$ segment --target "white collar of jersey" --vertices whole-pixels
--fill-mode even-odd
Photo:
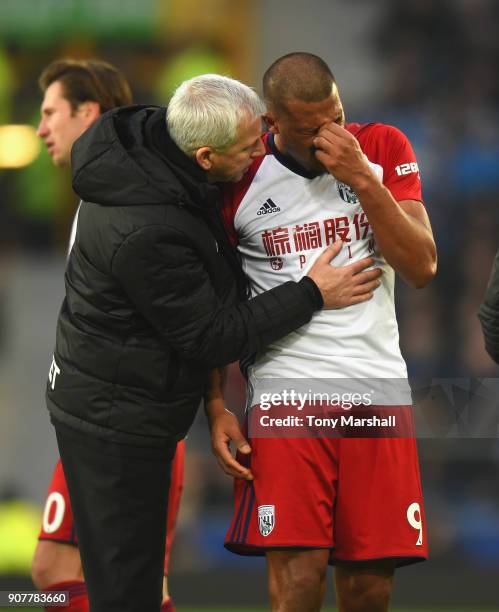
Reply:
[[[276,160],[292,172],[307,179],[313,179],[322,174],[311,172],[309,171],[293,158],[279,151],[275,143],[274,137],[273,133],[269,133],[268,140],[268,144]]]

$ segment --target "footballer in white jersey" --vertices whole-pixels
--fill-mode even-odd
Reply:
[[[371,255],[382,269],[381,286],[375,292],[372,300],[340,310],[318,312],[309,324],[275,343],[257,358],[249,373],[254,385],[259,378],[371,378],[405,379],[408,373],[399,348],[399,336],[394,304],[394,271],[386,262],[378,247],[366,214],[353,190],[327,173],[312,177],[279,152],[274,143],[273,134],[265,134],[267,155],[256,162],[244,180],[226,194],[224,213],[225,222],[242,257],[243,265],[251,284],[252,295],[256,295],[288,280],[297,280],[306,272],[324,249],[338,239],[343,240],[343,248],[335,260],[335,265],[344,265]],[[358,138],[373,170],[398,199],[422,199],[420,182],[414,153],[406,137],[396,128],[379,124],[351,124],[346,127]],[[402,166],[415,169],[404,174],[396,173]]]
[[[261,391],[269,381],[275,381],[274,392],[285,381],[328,379],[356,380],[402,380],[396,396],[377,403],[397,411],[397,417],[409,426],[393,436],[348,433],[349,438],[298,432],[300,416],[288,421],[286,427],[274,426],[269,435],[247,428],[252,419],[248,412],[245,430],[252,450],[250,455],[238,454],[238,460],[252,471],[253,481],[235,480],[235,508],[224,546],[241,555],[267,555],[271,577],[279,565],[273,565],[277,552],[327,550],[326,561],[333,564],[355,561],[388,563],[391,568],[424,560],[427,556],[425,522],[416,446],[413,433],[407,370],[400,351],[394,300],[394,269],[387,262],[360,198],[353,188],[330,172],[310,171],[275,142],[276,129],[265,135],[266,155],[256,160],[241,182],[226,189],[223,213],[225,225],[240,254],[254,296],[288,280],[300,278],[324,249],[340,239],[344,245],[333,263],[338,267],[371,256],[383,271],[381,283],[371,300],[339,310],[317,313],[309,323],[256,355],[248,371],[249,389]],[[419,170],[413,149],[404,134],[394,127],[377,123],[343,125],[342,121],[331,131],[354,136],[373,175],[391,194],[390,206],[403,201],[422,203]],[[253,413],[262,408],[260,392],[248,401]],[[327,99],[311,108],[327,107]],[[338,90],[333,88],[333,102]]]
[[[305,272],[320,252],[334,244],[332,265],[338,278],[345,279],[366,255],[383,271],[374,292],[353,305],[315,316],[309,323],[255,356],[248,372],[248,406],[244,431],[248,443],[230,435],[238,449],[234,512],[224,546],[238,554],[266,556],[272,610],[321,610],[326,587],[327,563],[333,563],[337,604],[343,612],[388,612],[395,567],[426,559],[427,551],[424,512],[406,366],[400,352],[393,296],[395,272],[412,287],[423,288],[436,274],[436,248],[422,196],[417,162],[408,140],[398,129],[380,124],[345,124],[345,114],[333,72],[320,56],[298,51],[277,59],[263,75],[263,91],[267,108],[266,155],[256,161],[238,185],[227,189],[223,208],[225,224],[240,255],[254,295]],[[291,393],[308,385],[335,392],[318,399]],[[346,386],[355,387],[377,383],[382,393],[368,394],[340,393]],[[385,395],[384,388],[391,381],[401,381],[395,396]]]

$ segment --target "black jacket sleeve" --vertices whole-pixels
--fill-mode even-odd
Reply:
[[[499,249],[494,261],[494,263],[491,274],[483,302],[479,310],[478,316],[480,320],[485,340],[485,347],[490,356],[499,364]]]
[[[176,229],[163,226],[152,226],[137,231],[127,238],[113,258],[112,271],[138,310],[158,332],[167,344],[187,358],[198,361],[209,367],[224,365],[239,359],[243,354],[255,352],[308,322],[314,312],[322,306],[321,294],[311,279],[306,278],[298,282],[287,282],[248,301],[229,307],[218,298],[199,254],[184,234]]]

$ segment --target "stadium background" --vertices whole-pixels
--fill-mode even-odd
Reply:
[[[413,143],[420,163],[424,192],[439,249],[439,277],[423,292],[398,287],[401,340],[411,373],[422,380],[453,379],[443,420],[433,424],[430,410],[425,417],[426,434],[419,442],[432,562],[399,571],[393,601],[402,608],[499,610],[499,451],[496,401],[489,402],[493,416],[478,436],[450,423],[469,398],[469,378],[496,377],[497,369],[485,353],[476,315],[498,242],[499,152],[499,4],[490,0],[266,0],[1,0],[0,6],[0,589],[24,587],[45,492],[56,457],[55,439],[44,406],[43,391],[54,339],[55,322],[63,291],[64,251],[76,202],[67,171],[53,168],[47,153],[27,133],[16,134],[13,145],[3,125],[37,123],[41,98],[36,78],[47,63],[60,56],[104,58],[121,68],[130,80],[137,103],[165,103],[172,88],[185,77],[214,70],[240,78],[259,89],[262,72],[278,56],[294,50],[312,51],[329,61],[341,89],[348,119],[363,122],[375,120],[394,124],[407,133]],[[186,485],[172,561],[171,587],[176,601],[194,609],[266,605],[266,591],[263,561],[236,557],[224,551],[221,544],[230,511],[230,484],[211,457],[205,423],[199,418],[187,442]],[[230,405],[241,405],[241,390],[233,370]]]

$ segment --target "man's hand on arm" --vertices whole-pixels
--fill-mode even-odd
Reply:
[[[426,210],[421,202],[414,200],[397,201],[372,170],[356,138],[345,129],[335,124],[329,124],[322,128],[314,143],[317,148],[316,157],[335,178],[349,185],[356,193],[368,218],[381,252],[387,261],[410,286],[423,287],[432,279],[436,272],[436,248]]]
[[[211,433],[212,450],[223,471],[230,476],[241,479],[254,480],[250,469],[245,467],[236,460],[231,451],[231,442],[238,452],[247,455],[251,452],[251,448],[241,431],[237,417],[225,407],[225,402],[223,398],[223,376],[222,369],[214,369],[211,374],[208,388],[205,398],[205,409]]]

